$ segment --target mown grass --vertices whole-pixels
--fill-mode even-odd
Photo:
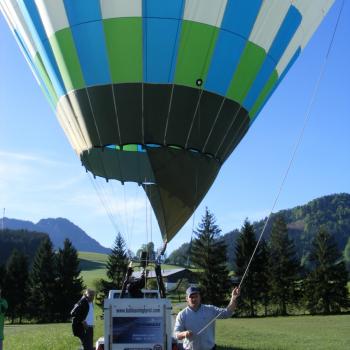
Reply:
[[[108,255],[104,254],[97,253],[83,252],[79,252],[78,254],[80,261],[80,267],[82,271],[81,274],[83,278],[85,286],[89,288],[94,288],[94,281],[102,278],[107,280],[106,271],[106,266]],[[167,265],[162,265],[162,270],[176,269],[180,267],[173,265]],[[134,270],[139,270],[136,266]],[[149,266],[150,271],[153,267]]]
[[[79,252],[78,254],[80,261],[81,275],[83,278],[85,286],[90,288],[94,288],[94,281],[102,278],[107,279],[106,272],[106,266],[108,255],[104,254],[97,253],[83,252]]]
[[[222,349],[271,350],[315,350],[344,350],[350,348],[350,315],[339,315],[335,316],[303,316],[275,317],[248,319],[217,320],[217,342]]]
[[[336,316],[302,316],[257,318],[253,319],[240,319],[218,320],[216,327],[216,339],[218,346],[218,350],[306,350],[344,350],[349,348],[350,340],[350,315],[338,315]],[[79,346],[79,339],[72,337],[70,323],[65,324],[25,325],[5,325],[5,334],[4,349],[9,350],[77,350]],[[101,320],[96,319],[95,340],[103,335],[103,324]]]

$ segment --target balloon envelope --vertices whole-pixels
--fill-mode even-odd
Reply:
[[[170,241],[191,215],[210,188],[222,165],[246,133],[261,109],[285,75],[335,0],[332,0],[117,0],[0,0],[1,8],[42,88],[53,108],[72,146],[87,169],[95,175],[110,179],[136,182],[143,186],[155,212],[164,240]]]

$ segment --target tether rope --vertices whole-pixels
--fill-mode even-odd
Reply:
[[[301,144],[306,128],[308,121],[310,120],[312,107],[314,106],[315,101],[320,85],[322,79],[324,75],[325,69],[328,62],[329,55],[331,50],[333,46],[334,39],[338,26],[340,18],[343,8],[344,4],[344,0],[343,0],[337,19],[336,23],[329,46],[323,63],[318,77],[313,91],[309,104],[305,114],[303,125],[299,135],[290,160],[287,168],[282,180],[278,191],[269,215],[265,223],[260,235],[257,243],[238,287],[240,288],[244,280],[248,270],[255,255],[257,249],[260,243],[267,226],[267,225],[271,218],[274,209],[278,201],[283,188],[290,171],[295,159],[296,154]]]
[[[333,46],[335,36],[343,9],[345,0],[343,0],[337,19],[331,40],[323,63],[312,94],[307,110],[306,109],[303,125],[298,137],[296,144],[287,168],[282,180],[277,194],[272,207],[270,213],[260,234],[259,238],[239,284],[238,287],[240,289],[246,276],[261,240],[266,229],[267,225],[271,218],[274,209],[277,203],[283,188],[296,155],[304,135],[306,127],[311,115],[311,111],[315,101],[316,96],[319,90],[320,83],[324,75],[325,69],[328,62],[329,55]],[[200,335],[203,331],[219,318],[222,313],[227,310],[224,310],[206,324],[196,335]]]

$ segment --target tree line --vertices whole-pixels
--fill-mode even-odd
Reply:
[[[44,239],[49,237],[46,233],[42,233],[20,229],[15,230],[9,229],[0,230],[0,265],[6,263],[11,254],[13,250],[17,249],[17,250],[22,252],[27,256],[29,264],[32,264],[34,257],[35,253],[40,245]]]
[[[194,238],[190,243],[183,246],[185,263],[196,269],[197,279],[202,291],[203,302],[217,305],[226,303],[233,284],[238,284],[245,274],[237,310],[241,316],[271,315],[284,315],[305,309],[312,314],[321,313],[325,314],[336,313],[347,310],[350,306],[349,292],[347,288],[348,276],[343,257],[333,237],[322,225],[312,242],[312,247],[307,258],[310,263],[302,265],[297,257],[294,241],[289,237],[286,221],[281,214],[273,222],[268,242],[262,240],[257,247],[253,261],[251,257],[257,243],[256,233],[253,225],[246,219],[235,242],[235,254],[234,269],[230,271],[227,261],[227,244],[222,238],[220,229],[213,214],[207,209],[194,233]],[[12,322],[25,320],[44,323],[67,321],[70,317],[70,311],[75,303],[80,297],[84,287],[80,273],[78,253],[67,238],[62,248],[55,252],[50,239],[46,236],[37,250],[32,263],[29,264],[27,255],[15,249],[4,265],[0,265],[0,281],[4,296],[9,302],[8,315]],[[96,303],[102,307],[110,289],[120,289],[125,276],[130,256],[122,236],[118,233],[106,265],[107,279],[98,279],[95,284],[97,294]],[[153,243],[141,248],[154,252]]]
[[[216,304],[221,300],[223,304],[233,283],[238,284],[245,273],[245,278],[242,285],[237,311],[241,316],[272,315],[285,315],[303,310],[313,314],[330,314],[348,310],[350,306],[349,292],[347,288],[348,275],[342,254],[339,250],[333,236],[329,234],[326,228],[321,226],[312,243],[312,247],[308,256],[309,264],[302,267],[296,255],[296,250],[293,240],[289,238],[287,225],[283,216],[279,216],[274,220],[268,242],[262,240],[258,247],[247,271],[246,270],[257,243],[256,233],[252,224],[246,218],[235,244],[235,266],[233,274],[228,270],[226,252],[227,246],[220,236],[221,229],[216,225],[214,216],[207,208],[205,214],[194,233],[195,238],[190,245],[187,254],[191,254],[191,265],[198,269],[198,281],[202,289],[205,302]]]
[[[266,218],[252,223],[255,232],[260,233],[265,226],[264,237],[269,240],[273,223],[277,217],[282,215],[287,224],[289,237],[293,239],[295,245],[297,257],[305,268],[308,269],[311,263],[309,257],[312,247],[312,243],[321,226],[325,228],[333,237],[338,247],[343,254],[348,271],[350,272],[350,194],[342,193],[322,197],[311,201],[304,205],[285,210],[280,211],[271,215],[270,219],[265,228]],[[230,269],[235,269],[235,245],[237,237],[240,235],[240,229],[235,229],[221,236],[227,246],[227,258]],[[188,255],[189,243],[185,243],[170,254],[166,263],[182,266],[188,265]]]
[[[312,243],[312,248],[308,256],[309,263],[302,265],[297,256],[294,242],[289,236],[286,222],[282,215],[278,216],[273,222],[268,243],[263,239],[257,247],[254,258],[251,262],[248,270],[246,270],[257,243],[256,233],[253,225],[246,219],[235,242],[235,254],[234,269],[230,271],[227,261],[227,246],[221,235],[221,230],[217,224],[214,215],[207,209],[194,234],[194,239],[180,247],[180,259],[184,265],[196,269],[197,280],[202,290],[203,302],[208,303],[225,305],[233,284],[238,284],[244,275],[238,307],[238,314],[242,316],[273,315],[284,315],[306,311],[312,314],[330,314],[348,310],[350,306],[349,293],[347,287],[348,275],[342,255],[333,236],[329,234],[326,228],[321,226]],[[104,298],[106,298],[110,289],[120,289],[127,269],[130,252],[126,250],[124,241],[120,233],[118,233],[111,253],[108,257],[106,272],[108,279],[100,279],[96,281],[97,303],[102,307]],[[153,250],[153,244],[144,245],[141,250]]]
[[[0,265],[0,284],[2,287],[3,296],[7,299],[9,306],[7,314],[12,323],[26,321],[43,323],[58,322],[64,322],[70,320],[70,311],[74,305],[81,296],[84,286],[80,273],[78,255],[70,240],[66,239],[62,248],[55,252],[51,240],[47,237],[45,237],[38,248],[31,264],[26,254],[16,249],[13,250],[10,256],[5,264]]]

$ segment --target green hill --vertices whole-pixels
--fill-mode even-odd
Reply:
[[[322,225],[334,236],[339,249],[344,252],[346,246],[350,240],[350,194],[343,193],[325,196],[315,199],[304,205],[298,206],[291,209],[282,210],[272,215],[264,233],[264,238],[268,240],[274,220],[278,215],[282,215],[286,221],[290,237],[294,240],[296,247],[298,256],[301,262],[304,263],[310,251],[312,242],[319,229]],[[228,246],[229,255],[228,258],[231,265],[234,259],[234,248],[236,239],[240,231],[236,229],[223,236]],[[260,235],[267,218],[253,223],[257,235]]]
[[[283,215],[287,223],[290,237],[294,240],[296,247],[298,256],[302,264],[304,264],[309,253],[313,239],[321,226],[324,225],[329,232],[334,236],[340,250],[344,253],[345,259],[350,271],[350,194],[345,193],[329,195],[315,199],[304,205],[298,206],[291,209],[282,210],[272,215],[264,233],[264,239],[268,241],[274,219],[279,215]],[[222,236],[226,243],[228,248],[227,252],[230,268],[234,267],[236,239],[240,233],[239,229],[235,229]],[[189,243],[185,243],[169,255],[167,262],[183,266],[187,265],[188,257]],[[253,223],[257,237],[263,230],[267,218],[261,220]]]
[[[78,256],[80,261],[81,274],[83,278],[85,285],[90,288],[94,288],[94,281],[102,278],[105,279],[107,278],[106,273],[106,263],[108,258],[107,254],[98,253],[84,252],[78,252]]]
[[[80,261],[81,274],[84,280],[85,286],[93,288],[94,286],[94,281],[102,278],[107,280],[106,271],[106,266],[108,255],[106,254],[86,252],[78,252],[78,256]],[[178,268],[178,266],[162,264],[162,270],[166,270],[171,269]],[[153,267],[149,267],[150,271]],[[137,268],[134,269],[137,270]]]
[[[14,249],[16,249],[21,252],[25,254],[28,258],[30,263],[33,261],[35,253],[37,249],[40,245],[43,240],[49,236],[46,233],[34,232],[29,231],[20,229],[16,230],[5,229],[0,232],[0,265],[5,264],[7,260],[10,256]]]

